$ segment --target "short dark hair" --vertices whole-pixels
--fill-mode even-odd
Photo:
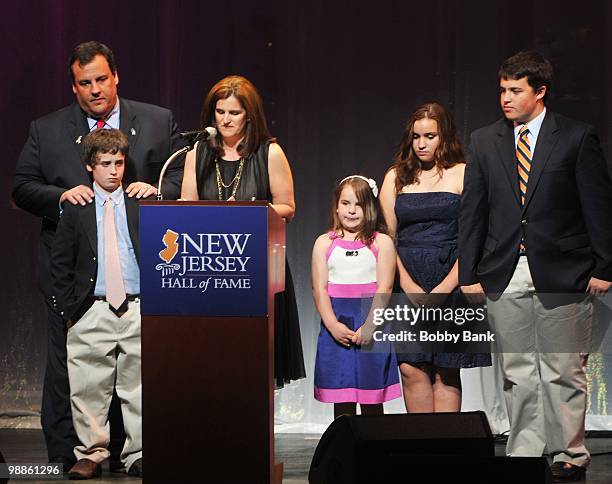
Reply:
[[[128,137],[118,129],[96,129],[85,137],[82,145],[81,158],[84,165],[88,165],[93,168],[97,161],[98,154],[105,153],[115,154],[121,152],[127,158],[129,147]]]
[[[517,53],[504,61],[499,70],[499,78],[519,80],[525,76],[529,85],[537,92],[542,86],[546,87],[545,101],[552,87],[553,73],[553,68],[550,62],[537,51],[526,51]]]
[[[113,52],[109,47],[102,43],[97,41],[87,41],[76,46],[69,60],[68,66],[72,82],[74,84],[75,79],[72,67],[75,62],[78,62],[79,66],[84,66],[88,64],[98,55],[102,55],[107,61],[110,69],[113,74],[116,74],[116,66]]]

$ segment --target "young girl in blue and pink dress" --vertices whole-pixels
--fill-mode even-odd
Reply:
[[[356,403],[360,404],[362,414],[383,414],[383,402],[400,397],[401,392],[395,357],[390,344],[386,346],[389,351],[382,351],[378,343],[376,351],[362,351],[360,344],[370,338],[361,334],[363,325],[369,314],[372,298],[375,293],[391,293],[393,284],[396,261],[396,253],[392,239],[384,233],[384,224],[376,197],[378,191],[374,181],[359,175],[354,175],[343,179],[335,190],[332,203],[332,226],[330,231],[318,237],[314,245],[312,259],[312,280],[314,301],[322,320],[316,356],[314,397],[319,401],[334,403],[334,419],[343,414],[356,415]]]

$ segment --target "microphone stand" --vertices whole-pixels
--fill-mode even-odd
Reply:
[[[189,144],[170,155],[170,156],[165,162],[162,168],[159,176],[157,200],[162,202],[163,198],[161,187],[162,189],[162,181],[166,171],[170,164],[174,162],[176,158],[191,151],[195,146],[196,142],[200,139],[196,136]]]

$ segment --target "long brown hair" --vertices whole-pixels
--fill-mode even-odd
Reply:
[[[396,193],[400,192],[403,187],[417,182],[421,171],[421,163],[413,149],[414,125],[417,120],[424,119],[431,119],[436,121],[440,142],[434,154],[434,160],[437,170],[440,174],[443,169],[447,169],[459,163],[465,163],[465,158],[452,117],[447,109],[438,102],[422,104],[410,116],[403,134],[398,152],[395,156],[392,168],[396,174],[395,185]]]
[[[373,192],[368,183],[364,180],[355,176],[351,176],[339,183],[334,191],[331,206],[331,231],[344,236],[344,230],[337,213],[338,205],[342,191],[347,186],[351,186],[364,213],[364,219],[362,224],[357,233],[356,240],[360,240],[365,244],[369,246],[373,243],[375,236],[375,232],[387,233],[387,228],[382,215],[378,198],[374,196]]]
[[[246,113],[245,136],[237,148],[239,155],[246,158],[256,150],[262,142],[274,140],[267,127],[261,96],[253,84],[247,79],[241,76],[234,75],[225,77],[219,81],[211,88],[204,101],[200,117],[200,125],[202,129],[209,126],[216,127],[215,116],[216,105],[218,100],[235,96]],[[209,147],[223,157],[223,151],[220,133],[208,139]]]

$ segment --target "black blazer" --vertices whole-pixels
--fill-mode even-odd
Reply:
[[[536,291],[546,293],[585,292],[590,276],[612,281],[612,185],[598,139],[593,127],[547,111],[536,144],[524,207],[520,203],[513,125],[504,119],[472,133],[469,159],[466,169],[459,224],[459,285],[468,285],[480,282],[487,293],[502,293],[510,280],[518,260],[518,248],[523,235],[525,242],[529,266]]]
[[[18,160],[13,182],[13,198],[17,206],[43,219],[42,224],[38,258],[39,286],[45,296],[51,296],[51,279],[49,273],[49,261],[52,241],[59,217],[59,198],[64,191],[78,185],[91,185],[91,180],[80,159],[81,139],[89,133],[86,117],[77,103],[31,122],[29,135]],[[128,137],[130,145],[124,180],[126,185],[133,181],[141,181],[157,185],[158,176],[164,162],[172,151],[182,146],[178,134],[178,128],[170,111],[157,106],[120,98],[120,128]],[[182,166],[178,163],[166,175],[164,185],[164,198],[170,199],[179,197],[182,178]]]
[[[97,278],[98,267],[97,224],[95,202],[84,206],[67,204],[60,219],[52,246],[50,267],[53,283],[53,292],[48,302],[66,321],[70,320],[76,322],[87,311],[94,301],[93,296]],[[129,233],[138,263],[140,261],[139,230],[139,217],[138,200],[125,196],[125,206]]]

